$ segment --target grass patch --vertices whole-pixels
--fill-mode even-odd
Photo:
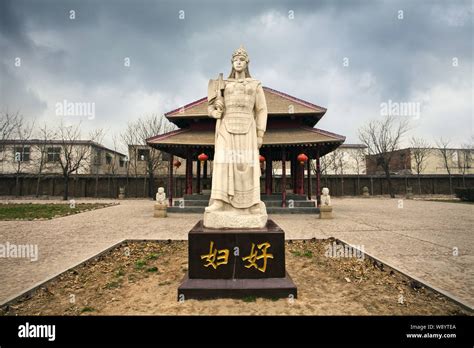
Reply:
[[[169,281],[165,281],[158,284],[160,286],[170,285],[172,283]]]
[[[135,263],[135,268],[137,269],[141,269],[146,265],[146,261],[142,259],[138,260]]]
[[[15,203],[11,204],[7,203],[8,204],[0,204],[0,220],[18,220],[49,219],[80,213],[87,210],[91,210],[109,206],[109,204],[86,203],[76,204],[74,208],[71,207],[69,203],[59,204],[53,204]]]
[[[119,267],[117,271],[115,272],[115,276],[117,277],[121,277],[125,275],[125,273],[122,267]]]
[[[149,260],[154,260],[158,259],[158,254],[156,253],[152,253],[148,255],[147,258]]]
[[[156,267],[151,267],[149,268],[145,271],[152,273],[158,272],[158,268]]]
[[[294,250],[290,252],[295,256],[300,257],[312,258],[313,256],[313,255],[312,251],[308,250],[302,251],[304,252],[296,250],[295,252]]]
[[[89,312],[93,312],[96,310],[92,307],[86,307],[88,306],[84,307],[81,309],[81,313]]]

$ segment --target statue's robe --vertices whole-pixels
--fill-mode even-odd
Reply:
[[[212,175],[211,204],[213,199],[219,199],[231,205],[235,208],[248,208],[260,202],[260,178],[261,174],[257,141],[257,134],[263,138],[267,121],[267,107],[264,92],[260,82],[251,78],[237,80],[230,78],[225,81],[224,98],[224,112],[221,118],[217,120],[216,125],[215,151],[213,164]],[[209,116],[214,109],[216,98],[209,98]]]

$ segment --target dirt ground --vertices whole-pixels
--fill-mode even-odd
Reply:
[[[286,241],[286,261],[287,269],[298,288],[298,299],[270,299],[256,298],[177,301],[177,289],[187,269],[187,241],[127,242],[93,260],[68,271],[39,289],[30,297],[0,308],[0,315],[473,315],[456,304],[400,274],[381,269],[368,259],[346,258],[333,258],[325,256],[328,245],[332,245],[334,239],[314,240]]]

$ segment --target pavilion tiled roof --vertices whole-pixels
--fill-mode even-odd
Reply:
[[[301,114],[313,114],[322,117],[327,110],[323,107],[317,105],[292,96],[268,87],[263,87],[267,103],[268,112],[269,116],[276,115]],[[208,113],[207,108],[207,97],[205,97],[164,114],[169,120],[188,118],[192,118],[198,116],[203,116],[207,117]]]
[[[337,134],[325,131],[320,129],[301,126],[301,127],[286,129],[267,129],[263,141],[263,146],[282,145],[280,144],[293,145],[297,145],[321,143],[340,143],[344,141],[345,137]],[[148,144],[156,147],[177,146],[208,146],[213,147],[215,142],[215,130],[195,130],[187,128],[152,137],[147,140]]]

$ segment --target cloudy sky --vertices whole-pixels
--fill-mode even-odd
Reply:
[[[226,76],[230,69],[230,55],[242,43],[249,51],[251,75],[267,86],[325,107],[329,110],[317,127],[347,136],[346,143],[358,142],[357,129],[370,119],[382,118],[382,103],[412,103],[415,112],[404,116],[411,119],[412,135],[422,136],[431,142],[442,135],[457,146],[468,141],[474,130],[473,101],[473,1],[364,1],[354,0],[332,1],[136,1],[59,1],[4,1],[0,1],[0,111],[20,111],[26,118],[35,118],[37,123],[81,122],[84,136],[93,128],[105,128],[108,133],[104,143],[110,146],[112,134],[121,132],[129,121],[148,114],[160,114],[205,96],[207,92],[207,81],[222,71]],[[85,102],[95,106],[95,117],[57,115],[57,104],[65,102]]]

